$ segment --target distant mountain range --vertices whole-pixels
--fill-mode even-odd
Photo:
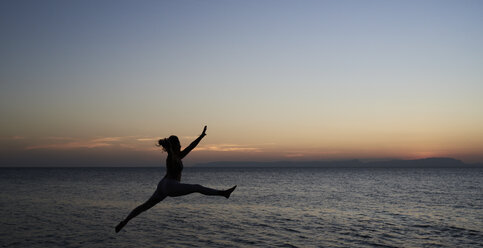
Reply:
[[[468,164],[453,158],[424,158],[426,159],[404,160],[393,160],[381,161],[363,162],[359,160],[327,161],[287,161],[265,162],[241,161],[225,161],[202,163],[195,165],[197,167],[316,167],[339,168],[394,168],[446,168],[465,167],[463,168],[479,167],[483,168],[483,164],[479,163],[475,164]]]

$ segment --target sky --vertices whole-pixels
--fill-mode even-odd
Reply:
[[[207,135],[200,144],[185,160],[186,165],[212,161],[251,161],[373,159],[413,159],[431,157],[452,157],[471,163],[483,161],[483,1],[457,1],[304,1],[266,0],[258,1],[14,1],[0,1],[0,166],[161,166],[166,155],[155,146],[156,140],[176,134],[184,147],[201,133],[204,125],[208,126]]]

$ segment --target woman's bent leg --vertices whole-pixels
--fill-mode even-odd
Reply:
[[[118,232],[133,218],[137,216],[143,212],[149,209],[154,206],[165,198],[167,196],[159,196],[155,194],[158,192],[154,192],[156,193],[149,199],[144,203],[133,209],[127,217],[116,226],[115,231]]]
[[[137,207],[131,211],[131,213],[127,216],[125,220],[126,222],[130,220],[143,212],[151,208],[161,201],[162,200],[154,199],[149,199],[149,200],[142,204]]]

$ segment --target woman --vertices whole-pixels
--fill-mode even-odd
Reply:
[[[162,146],[163,150],[167,152],[168,154],[166,161],[166,174],[163,179],[159,182],[156,190],[152,196],[144,203],[137,207],[122,221],[116,226],[115,231],[118,232],[133,218],[154,206],[168,196],[173,197],[181,196],[197,192],[206,195],[217,195],[229,198],[232,192],[235,190],[236,186],[226,190],[217,190],[209,188],[196,184],[186,184],[180,183],[183,166],[181,159],[185,157],[189,152],[195,148],[204,136],[206,136],[206,131],[207,127],[205,126],[201,135],[182,151],[178,137],[173,135],[168,138],[158,140],[158,146]]]

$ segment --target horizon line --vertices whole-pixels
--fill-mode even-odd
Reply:
[[[413,168],[443,168],[479,167],[483,167],[483,162],[467,163],[459,159],[448,157],[425,157],[427,158],[413,159],[350,159],[328,160],[287,160],[265,161],[251,161],[247,160],[243,161],[215,161],[196,163],[185,166],[185,168],[194,168],[198,167],[203,168],[211,168],[209,167],[223,168],[214,164],[230,163],[226,168],[245,168],[249,167],[253,168],[260,167],[269,167],[273,168],[282,167],[295,167],[304,168],[311,167],[313,168],[318,166],[294,166],[297,163],[303,164],[314,163],[324,163],[328,168],[330,163],[359,162],[363,169],[365,164],[369,167],[378,163],[403,162],[410,162],[439,159],[451,161],[460,165],[432,166],[422,166],[410,167]],[[0,168],[75,168],[165,168],[164,163],[163,165],[149,166],[131,166],[133,165],[125,166],[75,166],[62,165],[56,166],[42,166],[44,165],[36,166],[6,166],[0,165]],[[380,167],[386,168],[390,167],[397,168],[401,168],[401,165],[396,165],[392,166],[388,165]],[[293,166],[289,166],[275,165],[278,163],[293,164]],[[258,166],[254,165],[248,166],[251,163],[260,165]],[[246,164],[238,166],[232,164]],[[332,165],[331,168],[337,168],[337,166]],[[271,164],[273,166],[265,166]],[[340,168],[344,168],[344,166],[340,166]]]

